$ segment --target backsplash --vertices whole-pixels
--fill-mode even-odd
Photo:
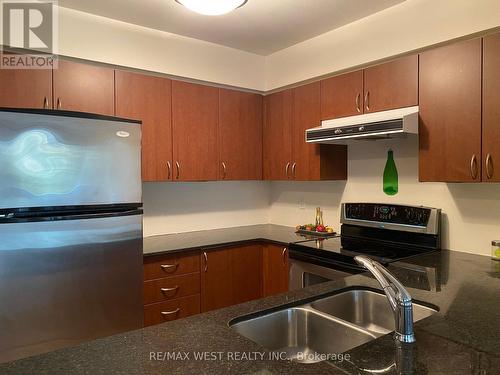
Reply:
[[[268,223],[270,189],[269,182],[263,181],[223,181],[225,182],[163,183],[143,183],[144,221],[144,236],[149,236],[170,233],[174,233],[247,225]]]
[[[143,183],[144,217],[144,236],[256,224],[271,223],[291,226],[313,221],[315,207],[321,206],[324,213],[324,221],[338,229],[341,202],[376,202],[431,206],[443,209],[443,248],[486,255],[490,254],[491,240],[500,239],[500,184],[464,184],[418,183],[418,139],[414,136],[408,139],[384,141],[363,141],[349,145],[349,180],[336,182],[296,182],[236,181],[193,183]],[[399,193],[393,197],[385,195],[382,189],[382,176],[389,147],[393,149],[399,176]]]
[[[384,141],[360,141],[349,146],[349,178],[347,182],[272,182],[269,221],[276,224],[292,225],[314,221],[314,207],[321,206],[324,213],[324,221],[338,229],[339,225],[340,206],[341,202],[371,202],[396,203],[437,207],[443,210],[442,230],[443,236],[442,247],[477,254],[490,255],[491,240],[500,238],[500,184],[464,184],[422,183],[418,182],[418,140],[415,135],[407,139]],[[391,197],[383,193],[382,186],[382,176],[389,147],[394,150],[394,156],[399,175],[399,193]]]

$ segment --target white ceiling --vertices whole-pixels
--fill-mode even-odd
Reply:
[[[262,55],[267,55],[342,26],[402,2],[405,0],[250,0],[242,7],[228,14],[220,16],[205,16],[194,13],[172,0],[58,0],[60,6],[155,29],[211,42]]]

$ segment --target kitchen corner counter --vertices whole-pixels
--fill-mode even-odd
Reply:
[[[268,353],[264,348],[240,335],[229,327],[229,322],[234,318],[250,314],[257,315],[268,309],[301,304],[318,296],[338,293],[342,289],[360,287],[380,289],[378,283],[367,274],[362,274],[210,312],[183,319],[109,337],[53,352],[0,365],[0,374],[24,374],[28,373],[47,374],[187,374],[197,373],[226,374],[360,374],[365,373],[410,374],[498,374],[500,362],[498,313],[500,309],[500,263],[491,260],[487,257],[443,250],[395,263],[390,268],[408,288],[414,300],[439,307],[439,312],[415,323],[416,343],[401,347],[395,343],[391,334],[386,335],[346,352],[351,357],[341,362],[324,362],[312,364],[303,364],[282,360],[236,360],[227,356],[229,352]],[[195,360],[194,352],[222,352],[221,360]],[[169,359],[153,353],[164,353],[189,353],[189,361],[181,354]]]
[[[308,239],[295,233],[295,228],[291,227],[271,224],[262,224],[258,225],[244,226],[182,233],[161,235],[145,237],[143,241],[143,255],[147,256],[178,252],[203,248],[205,249],[225,246],[229,246],[251,241],[263,241],[278,244],[287,245],[290,243],[303,241]]]

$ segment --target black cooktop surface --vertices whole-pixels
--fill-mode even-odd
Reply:
[[[358,255],[366,255],[384,264],[414,256],[421,254],[427,250],[410,248],[410,246],[397,246],[381,243],[364,242],[355,244],[349,243],[347,247],[342,245],[341,237],[335,237],[333,238],[311,240],[290,245],[291,257],[295,254],[300,254],[304,256],[310,256],[316,259],[320,259],[326,261],[337,261],[350,264],[356,264],[353,258]],[[427,251],[434,251],[431,248]]]

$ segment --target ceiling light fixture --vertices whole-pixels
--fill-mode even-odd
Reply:
[[[213,16],[218,15],[222,15],[230,12],[244,5],[248,0],[174,0],[184,6],[190,10],[200,14]]]

